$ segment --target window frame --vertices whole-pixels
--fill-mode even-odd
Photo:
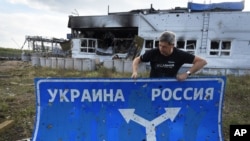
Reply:
[[[209,55],[212,56],[216,57],[221,56],[231,56],[232,46],[232,41],[230,40],[219,40],[215,39],[217,40],[211,40],[210,42]],[[226,44],[226,48],[225,46]]]
[[[191,54],[195,54],[197,42],[197,40],[189,39],[187,40],[177,40],[176,42],[176,46],[177,48],[187,52]],[[189,48],[190,45],[194,46],[192,47],[194,48]],[[181,45],[181,46],[178,45],[182,44]]]

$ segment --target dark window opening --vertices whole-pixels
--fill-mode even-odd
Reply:
[[[145,43],[145,48],[150,49],[154,48],[153,47],[153,40],[146,40]]]
[[[231,48],[231,41],[225,41],[217,40],[213,40],[215,41],[211,41],[210,46],[210,50],[209,54],[213,56],[230,56]]]
[[[211,41],[211,49],[217,49],[218,51],[219,47],[219,42],[221,41]]]
[[[158,48],[159,46],[159,41],[155,41],[155,48]]]
[[[74,37],[75,38],[85,39],[81,41],[81,52],[95,52],[96,47],[98,52],[111,54],[116,53],[127,53],[128,50],[133,42],[134,37],[137,36],[138,32],[138,28],[136,27],[124,27],[120,28],[89,28],[73,29]],[[85,46],[88,49],[84,49]]]
[[[186,50],[187,49],[195,50],[196,46],[196,40],[187,40]]]
[[[195,53],[196,45],[196,40],[178,40],[177,43],[177,48],[181,49],[182,50],[186,51],[191,54],[194,54]]]
[[[185,47],[185,41],[177,41],[177,48],[184,49]]]

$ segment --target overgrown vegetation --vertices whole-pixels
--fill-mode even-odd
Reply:
[[[114,70],[112,70],[101,67],[96,71],[87,71],[63,70],[46,68],[38,67],[32,67],[29,63],[25,62],[11,61],[0,61],[0,123],[8,119],[12,119],[16,122],[13,126],[0,133],[0,141],[17,141],[15,140],[31,137],[34,126],[35,110],[35,104],[34,83],[33,81],[35,77],[67,77],[90,78],[129,78],[131,74],[129,73],[118,73]],[[227,82],[226,89],[224,97],[224,105],[222,119],[222,124],[224,137],[225,141],[229,141],[229,124],[250,124],[250,107],[249,109],[250,101],[250,76],[241,76],[237,77],[233,76],[227,76]],[[148,74],[146,73],[141,76],[145,78]],[[5,70],[3,66],[8,66]],[[13,65],[13,67],[9,66]]]
[[[0,57],[20,57],[22,52],[23,51],[19,49],[5,48],[1,48],[0,46]]]

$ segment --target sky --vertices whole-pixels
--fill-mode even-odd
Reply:
[[[107,15],[108,11],[111,12],[124,12],[136,9],[141,9],[150,8],[151,4],[156,10],[161,9],[169,9],[177,7],[187,7],[187,3],[190,1],[197,3],[207,3],[230,2],[237,2],[242,0],[132,0],[66,0],[0,0],[0,47],[11,48],[16,48],[21,49],[25,41],[25,36],[40,36],[50,38],[61,38],[66,39],[69,32],[70,34],[70,28],[67,27],[68,23],[69,16],[72,15],[86,16],[87,15]],[[250,0],[245,0],[245,7],[243,11],[250,11]]]

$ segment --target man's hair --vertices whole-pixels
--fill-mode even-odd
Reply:
[[[160,42],[166,42],[173,45],[175,44],[175,34],[173,32],[169,31],[166,31],[162,33],[159,39]]]

